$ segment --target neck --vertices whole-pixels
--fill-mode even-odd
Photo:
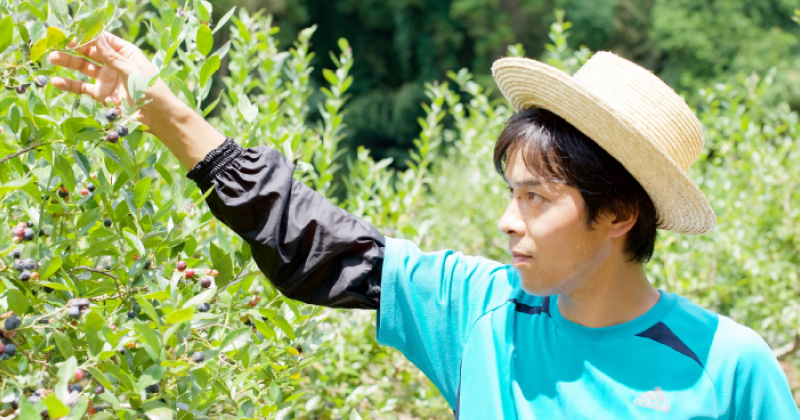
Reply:
[[[644,314],[658,302],[661,294],[649,283],[642,264],[622,262],[595,274],[592,281],[581,281],[581,287],[572,289],[558,296],[558,309],[562,316],[571,321],[583,326],[594,328],[606,327],[621,324],[634,319]]]

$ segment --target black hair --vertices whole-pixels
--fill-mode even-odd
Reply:
[[[544,109],[527,109],[517,112],[508,120],[494,147],[494,164],[498,173],[503,176],[508,157],[521,150],[527,169],[545,181],[565,184],[577,189],[585,202],[587,228],[591,229],[598,216],[606,212],[620,216],[636,215],[637,221],[627,234],[625,251],[631,262],[645,263],[651,258],[657,235],[657,216],[653,202],[641,185],[618,161],[591,139],[560,117]]]

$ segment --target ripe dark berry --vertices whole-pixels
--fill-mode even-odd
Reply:
[[[24,271],[25,267],[24,269],[25,263],[21,260],[16,260],[14,263],[14,267],[17,271],[21,272]]]
[[[75,392],[79,393],[82,392],[83,388],[81,385],[77,384],[73,384],[69,386],[69,392]]]
[[[39,87],[44,87],[48,82],[49,81],[48,77],[43,75],[38,75],[40,76],[36,76],[34,80],[35,84]]]
[[[176,263],[176,269],[179,271],[183,271],[185,270],[187,266],[186,262],[181,260]]]
[[[49,324],[49,319],[45,318],[41,318],[43,319],[38,320],[38,323],[41,324]]]
[[[203,362],[205,360],[205,356],[203,352],[199,351],[195,351],[192,357],[192,358],[194,362],[199,363]]]
[[[159,384],[155,383],[157,384],[152,384],[147,386],[144,390],[148,393],[155,393],[159,392],[160,386],[159,388]]]
[[[209,277],[203,277],[200,281],[200,285],[204,288],[208,288],[210,287],[212,283],[212,279]]]
[[[25,270],[21,272],[18,277],[18,280],[25,282],[27,282],[31,277],[31,272],[27,270]]]
[[[28,221],[26,224],[27,227],[32,228],[34,225],[32,221]]]
[[[16,346],[13,344],[7,344],[6,343],[5,348],[3,353],[9,357],[13,357],[16,353]]]
[[[76,300],[73,304],[73,306],[77,306],[82,310],[87,309],[91,303],[91,301],[87,298],[81,298]]]
[[[14,249],[11,254],[12,258],[17,259],[19,259],[21,256],[21,250],[17,249]]]
[[[57,193],[59,197],[64,198],[68,197],[69,195],[69,191],[63,185],[58,189]]]
[[[38,264],[34,259],[30,258],[25,258],[27,259],[22,260],[23,264],[23,268],[26,270],[31,271],[38,269]]]
[[[116,108],[112,108],[105,113],[105,118],[110,122],[114,121],[115,120],[119,117],[119,112]]]
[[[31,228],[25,228],[23,238],[24,241],[30,241],[34,239],[35,235],[35,231]]]
[[[81,316],[81,312],[79,307],[77,306],[70,306],[68,310],[68,314],[69,316],[74,318],[78,318]]]
[[[197,306],[196,308],[198,312],[208,312],[210,309],[210,304],[208,303],[202,303],[198,305]]]
[[[100,394],[104,393],[105,389],[102,385],[97,385],[94,390],[95,395],[96,394]]]
[[[151,262],[152,261],[148,260],[145,262],[144,269],[147,270],[151,268]]]
[[[91,182],[90,181],[87,185],[86,189],[91,192],[94,192],[96,188],[96,186]]]
[[[20,318],[15,315],[11,316],[5,320],[4,327],[6,331],[9,331],[14,330],[20,326],[21,322]]]
[[[124,137],[128,135],[129,134],[129,130],[127,126],[121,125],[118,127],[117,127],[116,131],[119,136],[120,137]]]
[[[24,85],[18,85],[16,88],[16,92],[21,95],[22,93],[23,95],[26,91],[26,86]]]
[[[106,228],[107,228],[111,227],[112,223],[112,220],[110,218],[106,218],[103,223]]]
[[[113,131],[114,132],[109,132],[106,136],[106,140],[111,143],[116,143],[119,139],[119,135],[117,132]]]
[[[136,310],[132,309],[127,313],[128,318],[131,319],[136,318],[138,314]]]

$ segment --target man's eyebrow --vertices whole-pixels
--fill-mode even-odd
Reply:
[[[510,187],[521,187],[519,186],[534,187],[539,186],[543,184],[542,180],[535,178],[526,178],[522,180],[517,182],[513,182],[513,185],[508,179],[504,177],[506,184]]]

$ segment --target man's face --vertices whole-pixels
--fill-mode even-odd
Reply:
[[[499,229],[509,237],[509,250],[512,254],[512,265],[519,270],[522,286],[526,292],[539,296],[568,293],[588,284],[612,251],[607,230],[602,222],[590,230],[587,225],[583,198],[578,190],[568,185],[547,182],[533,174],[527,168],[519,151],[509,157],[505,170],[505,178],[511,191],[511,199],[508,207],[498,222]],[[604,220],[609,216],[600,216]]]

